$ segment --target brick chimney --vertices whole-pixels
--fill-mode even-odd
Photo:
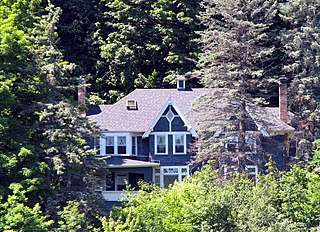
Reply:
[[[85,107],[86,105],[86,82],[84,81],[82,81],[78,87],[78,101],[81,106],[82,104],[82,107]],[[81,116],[85,117],[86,116],[86,112],[84,110],[81,114]]]
[[[283,122],[288,123],[288,119],[287,94],[287,78],[280,78],[279,81],[279,117]]]

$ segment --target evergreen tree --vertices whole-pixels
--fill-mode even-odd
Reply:
[[[150,88],[158,88],[171,86],[174,83],[177,76],[182,75],[195,68],[194,60],[196,59],[197,46],[194,41],[197,24],[198,1],[187,1],[183,0],[171,1],[134,0],[126,1],[121,0],[117,1],[106,0],[107,11],[105,11],[106,19],[106,25],[101,25],[100,33],[101,55],[103,59],[100,65],[100,71],[98,83],[103,90],[108,90],[105,94],[116,93],[128,93],[137,87]],[[110,33],[104,35],[102,31],[105,27],[110,28]]]
[[[218,87],[225,88],[229,91],[229,96],[224,106],[220,106],[207,110],[211,111],[217,108],[224,113],[224,117],[218,118],[225,121],[228,125],[220,127],[222,131],[228,136],[227,140],[233,139],[236,140],[237,152],[226,152],[236,161],[235,165],[239,166],[240,169],[244,168],[246,141],[245,127],[250,121],[246,111],[247,105],[250,101],[257,100],[271,100],[267,96],[271,97],[270,91],[276,86],[275,82],[279,76],[278,72],[281,68],[278,63],[280,54],[277,49],[279,42],[277,35],[280,29],[276,26],[279,20],[277,1],[253,0],[228,0],[224,1],[214,0],[205,0],[202,2],[203,12],[201,15],[201,21],[206,28],[201,34],[200,43],[201,41],[203,51],[200,55],[200,71],[198,72],[205,86],[212,88]],[[214,149],[221,158],[221,146]],[[207,138],[205,136],[199,140],[203,144]],[[211,98],[215,98],[214,94]]]
[[[291,0],[281,5],[281,11],[283,19],[287,23],[287,27],[283,29],[282,36],[282,44],[287,55],[286,64],[283,68],[291,83],[289,89],[290,97],[289,95],[290,110],[295,113],[298,120],[297,130],[303,132],[299,139],[298,155],[308,157],[311,152],[312,146],[311,142],[319,135],[320,123],[320,71],[319,55],[320,55],[319,21],[320,15],[320,2],[311,0]]]

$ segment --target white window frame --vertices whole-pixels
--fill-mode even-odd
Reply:
[[[121,176],[125,176],[125,178],[127,181],[128,182],[129,182],[129,178],[128,173],[115,173],[115,191],[121,191],[123,190],[118,190],[118,184],[124,184],[122,183],[118,183],[117,179],[118,181],[118,178],[116,177]],[[125,185],[128,183],[124,183]]]
[[[168,136],[167,132],[166,134],[160,133],[162,134],[158,133],[160,134],[155,134],[154,137],[154,145],[155,155],[168,155]],[[165,153],[158,153],[157,146],[157,137],[159,136],[165,136],[166,145],[165,148]]]
[[[258,166],[256,165],[245,165],[245,170],[246,174],[254,175],[255,177],[255,179],[254,180],[256,185],[258,182],[257,176],[258,174]],[[227,178],[228,170],[228,169],[232,169],[231,171],[235,173],[238,173],[238,167],[236,166],[232,166],[234,165],[230,166],[224,165],[222,166],[223,170],[223,178],[225,179]],[[254,171],[250,172],[247,171],[250,169],[254,169]]]
[[[101,155],[116,156],[131,156],[132,142],[130,133],[103,133],[100,138],[100,153]],[[126,154],[118,154],[118,137],[126,137]],[[106,154],[106,137],[113,137],[114,139],[114,154]]]
[[[95,138],[94,136],[94,144],[93,148],[96,156],[97,154],[98,156],[101,155],[101,138],[100,136],[96,136]]]
[[[189,167],[188,165],[186,166],[162,166],[159,168],[154,168],[153,171],[153,181],[155,184],[155,178],[156,176],[160,176],[160,188],[164,188],[164,176],[177,176],[178,178],[178,183],[181,183],[183,178],[189,176]],[[178,169],[178,172],[176,173],[171,173],[169,172],[165,173],[165,169],[169,169],[167,170],[174,169]],[[160,172],[158,173],[156,173],[156,169],[160,169]],[[184,173],[183,174],[182,169],[186,169],[186,173]]]
[[[249,147],[253,149],[250,151],[246,151],[245,154],[253,154],[251,153],[256,154],[257,152],[257,137],[252,133],[247,133],[245,136],[245,146],[251,146]],[[249,139],[252,139],[253,141],[253,143],[249,143]]]
[[[186,150],[187,140],[186,142],[187,137],[186,134],[178,133],[174,133],[172,137],[173,139],[173,154],[176,155],[184,155],[188,152],[186,152],[187,148]],[[177,136],[177,135],[181,136],[182,134],[184,141],[184,145],[183,143],[184,149],[185,150],[181,153],[182,152],[176,152],[176,143],[175,136]]]

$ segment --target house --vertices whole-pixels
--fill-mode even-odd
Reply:
[[[97,157],[106,157],[107,167],[112,174],[112,186],[103,186],[102,193],[106,200],[113,201],[118,199],[128,183],[134,188],[138,189],[138,181],[152,182],[164,188],[175,181],[181,182],[183,178],[187,176],[194,171],[194,166],[189,163],[194,153],[189,149],[192,143],[198,137],[198,133],[201,129],[210,127],[205,123],[219,125],[211,132],[213,137],[219,138],[223,135],[227,138],[225,146],[226,150],[232,151],[237,148],[237,138],[232,134],[227,134],[221,126],[224,120],[233,120],[233,115],[220,119],[193,107],[194,102],[209,94],[214,95],[217,101],[213,104],[219,105],[223,113],[225,106],[220,98],[226,93],[225,89],[209,89],[203,88],[185,89],[185,79],[179,79],[177,83],[177,89],[137,89],[113,105],[90,106],[87,115],[88,119],[97,124],[103,133],[93,142]],[[246,141],[252,149],[247,151],[252,159],[246,166],[250,175],[257,175],[259,166],[253,161],[263,153],[269,153],[277,163],[279,168],[283,170],[288,154],[288,139],[295,129],[289,125],[286,107],[286,84],[283,80],[280,85],[280,109],[259,107],[247,104],[246,110],[250,123],[245,127],[248,134]],[[82,92],[78,95],[80,100],[84,98],[86,92]],[[257,149],[257,140],[261,144],[262,151]]]

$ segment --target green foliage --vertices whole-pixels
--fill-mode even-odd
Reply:
[[[315,140],[319,132],[320,118],[320,112],[319,108],[320,98],[320,79],[319,75],[320,71],[319,59],[320,49],[318,27],[319,29],[319,1],[303,0],[291,0],[281,4],[281,16],[288,26],[282,30],[282,44],[284,44],[284,50],[287,56],[286,62],[284,67],[284,71],[291,81],[289,92],[289,97],[290,109],[295,113],[299,120],[297,126],[299,130],[303,132],[299,143],[298,152],[300,156],[307,156],[308,159],[312,149],[311,142]]]
[[[24,196],[28,191],[24,190],[22,185],[12,183],[9,188],[13,191],[13,195],[8,196],[7,202],[1,202],[0,207],[0,227],[5,231],[36,231],[34,230],[41,231],[48,231],[49,226],[52,225],[53,221],[48,221],[47,216],[43,216],[38,203],[31,207],[27,206],[28,199]]]
[[[105,0],[106,7],[105,14],[106,27],[109,28],[108,34],[104,34],[102,24],[98,32],[102,59],[99,65],[102,69],[102,76],[97,79],[99,85],[105,89],[115,90],[121,92],[127,93],[131,91],[136,87],[156,88],[169,86],[176,75],[182,75],[195,68],[194,59],[196,59],[197,46],[194,41],[197,24],[198,1],[189,2],[184,0],[174,1],[158,1],[142,0],[119,1]]]
[[[83,229],[86,222],[85,219],[85,214],[80,212],[79,213],[79,209],[80,203],[75,201],[68,201],[66,206],[64,207],[62,211],[58,212],[59,217],[60,215],[60,220],[58,221],[59,227],[58,231],[68,231],[75,232],[82,228]]]
[[[147,185],[143,185],[137,196],[130,194],[124,208],[114,208],[108,219],[102,218],[103,231],[223,231],[302,231],[316,227],[319,222],[318,214],[320,205],[319,190],[320,179],[318,175],[297,167],[280,177],[272,165],[269,174],[259,176],[257,185],[245,176],[237,174],[232,181],[228,181],[219,179],[216,172],[212,170],[212,166],[207,165],[201,171],[186,179],[180,184],[176,183],[166,189],[151,188]]]
[[[200,69],[200,74],[205,85],[209,87],[225,87],[240,94],[239,99],[250,96],[268,98],[273,96],[269,93],[273,93],[276,86],[271,84],[279,75],[280,63],[279,50],[277,48],[279,41],[278,36],[280,29],[276,26],[278,23],[277,1],[254,0],[236,1],[231,0],[223,1],[218,0],[214,1],[209,0],[205,0],[201,2],[204,10],[201,15],[201,23],[207,28],[200,32],[201,37],[199,42],[203,45],[199,63]]]

